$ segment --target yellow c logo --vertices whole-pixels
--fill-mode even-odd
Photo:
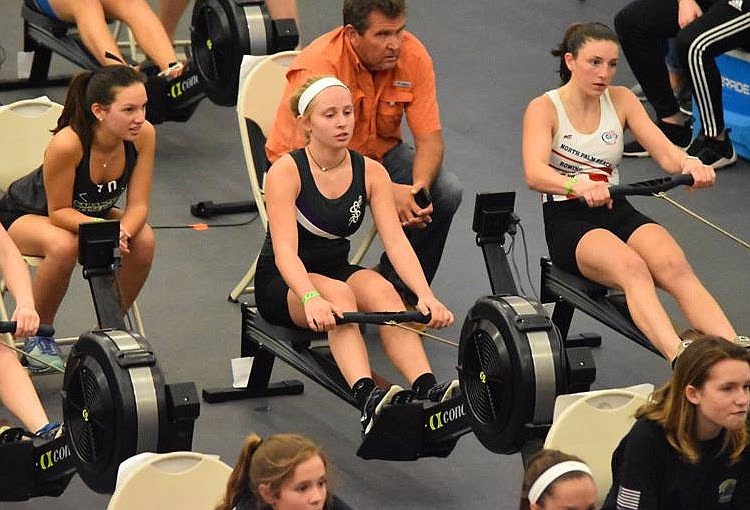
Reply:
[[[82,416],[84,421],[87,422],[89,421],[89,414],[87,409],[85,407],[82,412]]]
[[[480,371],[479,376],[480,381],[484,384],[486,384],[486,381],[487,377],[484,371]]]

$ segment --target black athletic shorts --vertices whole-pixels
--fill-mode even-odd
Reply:
[[[258,269],[254,280],[256,305],[261,316],[270,323],[288,327],[297,327],[292,320],[289,311],[287,297],[289,288],[273,262],[265,261],[261,258],[258,262]],[[314,268],[319,270],[309,270],[309,272],[319,274],[344,282],[354,273],[365,268],[347,263],[325,268]]]
[[[591,208],[577,200],[572,200],[557,202],[547,202],[543,204],[543,213],[545,228],[545,235],[551,259],[555,265],[567,271],[577,275],[581,274],[577,264],[575,255],[577,246],[582,237],[592,229],[603,228],[611,232],[624,242],[628,240],[634,231],[644,224],[657,222],[639,212],[625,199],[615,199],[612,210],[606,207]]]
[[[19,218],[30,213],[16,210],[14,211],[8,211],[0,210],[0,224],[7,230],[10,228],[11,224]]]

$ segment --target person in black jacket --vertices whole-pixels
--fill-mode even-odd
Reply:
[[[693,341],[677,358],[673,375],[667,383],[654,393],[651,401],[636,412],[637,421],[615,451],[612,460],[613,484],[602,508],[606,510],[679,510],[750,509],[750,460],[747,416],[750,399],[750,356],[746,349],[719,337],[703,336]]]
[[[255,434],[250,434],[245,440],[237,462],[227,484],[227,489],[223,500],[214,510],[322,510],[350,510],[350,508],[330,492],[328,486],[328,460],[321,448],[308,438],[295,434],[277,434],[264,439]]]

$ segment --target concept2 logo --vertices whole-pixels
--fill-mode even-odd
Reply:
[[[444,411],[432,414],[429,418],[428,424],[430,429],[434,431],[439,429],[451,422],[456,421],[462,418],[466,415],[464,408],[464,404],[461,403]]]

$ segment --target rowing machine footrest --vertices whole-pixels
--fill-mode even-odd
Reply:
[[[200,413],[200,402],[198,398],[196,386],[192,381],[185,383],[174,383],[166,385],[166,391],[168,406],[169,428],[170,432],[160,445],[160,452],[168,452],[192,449],[194,424]]]
[[[590,348],[586,347],[569,347],[565,349],[568,366],[568,380],[567,393],[574,393],[590,391],[590,387],[596,378],[596,366]]]
[[[565,341],[565,347],[601,347],[601,335],[590,332],[584,332],[582,333],[568,335]]]
[[[286,395],[297,395],[302,394],[304,390],[304,386],[301,381],[294,379],[290,379],[267,384],[267,387],[259,388],[235,388],[231,387],[217,388],[206,388],[202,390],[202,396],[203,400],[209,403],[216,403],[250,398],[267,397]]]
[[[26,440],[0,444],[0,501],[23,501],[30,498],[34,489],[34,447],[32,442]]]
[[[403,461],[419,459],[421,455],[423,436],[422,430],[423,428],[424,410],[421,404],[411,403],[385,406],[377,418],[371,430],[364,438],[357,452],[358,456],[364,459],[399,460]]]

